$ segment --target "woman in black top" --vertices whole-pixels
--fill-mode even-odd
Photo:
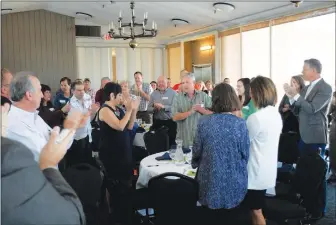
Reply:
[[[59,110],[55,110],[55,109],[51,101],[51,90],[49,86],[47,85],[41,84],[41,89],[43,96],[41,100],[40,106],[38,109],[40,117],[51,127],[60,126],[62,125],[65,118],[65,114],[69,112],[70,108],[70,104],[66,104],[63,108]]]
[[[107,171],[109,183],[112,190],[110,194],[111,198],[111,206],[114,210],[116,219],[120,222],[128,223],[127,219],[129,219],[132,212],[130,206],[129,198],[129,193],[131,185],[132,172],[133,168],[132,163],[132,150],[130,140],[129,132],[132,128],[136,117],[136,113],[140,103],[139,99],[134,100],[130,99],[125,101],[126,113],[119,106],[122,99],[121,86],[115,83],[107,83],[104,88],[103,91],[105,102],[98,113],[98,118],[100,126],[101,138],[100,158]]]
[[[237,90],[239,99],[241,103],[242,108],[243,107],[248,105],[251,99],[250,92],[250,79],[248,78],[242,78],[237,81]]]
[[[283,122],[283,128],[282,133],[294,132],[299,134],[299,127],[298,118],[293,113],[290,109],[290,104],[289,99],[287,95],[284,95],[279,105],[279,113],[281,114]],[[291,86],[299,87],[298,88],[298,94],[305,86],[305,84],[303,79],[301,75],[296,75],[298,76],[293,76],[291,79]]]

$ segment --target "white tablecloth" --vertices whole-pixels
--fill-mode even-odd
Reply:
[[[174,172],[182,174],[186,174],[188,171],[192,169],[190,165],[187,164],[179,165],[174,164],[174,162],[170,160],[166,160],[158,161],[154,158],[164,155],[164,152],[160,152],[149,156],[145,158],[141,161],[139,170],[139,175],[136,187],[138,189],[143,188],[148,186],[148,183],[150,179],[158,175],[169,172]]]
[[[150,179],[161,174],[169,172],[174,172],[186,175],[187,172],[192,169],[190,165],[186,164],[180,165],[176,165],[173,161],[165,160],[161,161],[157,161],[155,158],[164,154],[164,152],[160,152],[149,156],[145,158],[141,161],[139,170],[139,175],[136,186],[137,189],[148,187],[148,183]],[[272,196],[276,194],[275,192],[275,188],[269,188],[271,189],[267,189],[266,194]],[[281,167],[282,163],[278,163],[278,167]]]

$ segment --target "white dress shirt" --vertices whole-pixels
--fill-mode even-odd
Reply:
[[[305,99],[307,98],[311,91],[314,87],[322,78],[318,78],[320,79],[317,79],[311,82],[311,83],[308,87],[307,92],[306,90],[306,94],[304,98]],[[295,101],[297,101],[300,96],[299,92],[298,94],[296,94],[293,98],[289,99],[290,101],[291,106]]]
[[[90,95],[85,93],[83,99],[84,100],[78,100],[74,94],[70,100],[71,109],[69,113],[70,113],[73,111],[79,111],[84,114],[88,112],[91,108],[92,102],[91,97]],[[88,120],[85,126],[81,128],[77,129],[74,138],[75,140],[79,140],[87,137],[88,135],[90,144],[92,141],[91,133],[92,131],[91,122],[88,118]]]
[[[8,114],[8,121],[7,138],[20,142],[30,149],[34,156],[34,158],[38,163],[39,159],[39,155],[42,149],[47,143],[49,139],[51,130],[52,130],[44,121],[38,114],[38,111],[34,112],[28,112],[21,109],[13,105],[12,105],[10,110]]]
[[[275,187],[277,172],[278,145],[283,123],[278,109],[273,106],[268,106],[265,108],[260,109],[249,117],[247,120],[247,127],[249,131],[250,143],[250,154],[247,167],[248,169],[248,189],[255,190],[263,190]]]

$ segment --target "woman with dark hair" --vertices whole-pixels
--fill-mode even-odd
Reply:
[[[247,120],[247,127],[249,132],[250,146],[250,156],[248,162],[248,191],[244,202],[251,211],[253,225],[265,225],[266,223],[262,213],[262,209],[264,206],[264,201],[266,189],[274,188],[276,183],[277,170],[278,148],[279,141],[282,128],[282,122],[280,114],[275,106],[277,101],[277,93],[276,88],[272,80],[266,77],[258,76],[251,83],[251,94],[252,100],[258,111],[251,115]]]
[[[107,171],[109,184],[108,184],[114,192],[110,193],[111,199],[111,207],[113,208],[117,222],[130,222],[128,221],[124,221],[131,217],[131,210],[128,198],[131,185],[132,171],[132,150],[130,141],[129,132],[133,127],[137,111],[140,102],[139,98],[135,100],[129,99],[125,102],[126,111],[122,110],[119,106],[122,99],[122,90],[120,85],[112,82],[106,84],[103,90],[103,98],[105,101],[98,113],[98,120],[100,125],[101,139],[101,146],[99,156]]]
[[[69,112],[70,108],[70,106],[68,103],[59,110],[55,110],[55,109],[51,101],[51,90],[49,86],[44,84],[41,84],[41,90],[43,95],[41,101],[40,106],[38,109],[40,117],[51,127],[60,126],[62,125],[65,118],[65,114]]]
[[[280,103],[279,108],[279,113],[281,114],[283,122],[283,127],[282,131],[283,133],[294,132],[299,133],[299,126],[298,119],[293,113],[290,109],[290,104],[289,99],[287,95],[284,95]],[[297,87],[298,94],[305,86],[305,84],[301,74],[296,76],[291,77],[291,86]]]
[[[228,84],[223,83],[216,86],[212,93],[212,108],[213,114],[201,118],[198,123],[192,154],[192,168],[198,168],[196,179],[199,183],[199,202],[213,214],[214,221],[210,222],[218,222],[223,220],[217,221],[218,217],[234,210],[243,200],[247,191],[247,164],[249,156],[249,149],[250,145],[246,123],[243,119],[238,117],[240,109],[240,102],[233,88]]]
[[[251,102],[250,89],[250,79],[248,78],[242,78],[237,81],[237,90],[239,98],[241,105],[242,110],[243,118],[246,119],[252,114],[257,111],[256,110],[256,109],[252,101]]]

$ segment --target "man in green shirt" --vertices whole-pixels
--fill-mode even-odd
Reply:
[[[188,74],[183,76],[181,85],[183,92],[182,92],[175,96],[172,106],[172,111],[173,119],[177,124],[177,139],[181,139],[183,142],[183,146],[188,148],[188,147],[193,145],[195,134],[197,127],[198,121],[202,115],[207,115],[212,113],[209,109],[212,103],[210,97],[204,92],[195,90],[195,76],[192,74]]]

